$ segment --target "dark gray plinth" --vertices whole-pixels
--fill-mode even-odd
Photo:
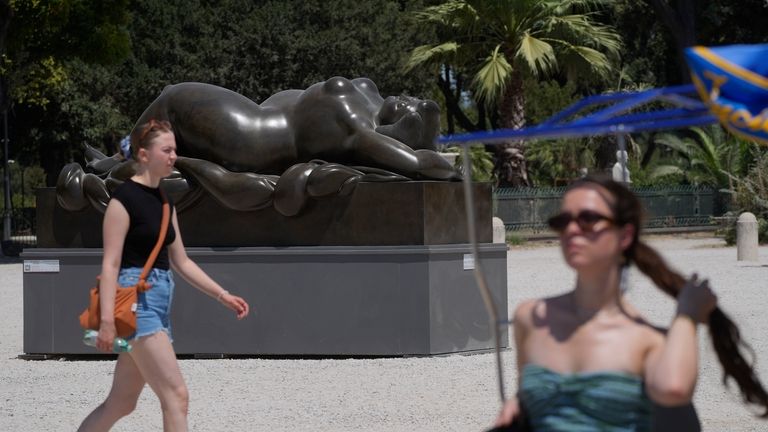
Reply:
[[[189,248],[189,254],[207,272],[228,289],[244,297],[252,306],[252,315],[239,323],[227,309],[178,278],[172,314],[175,350],[178,354],[283,355],[382,355],[430,355],[493,349],[493,343],[486,313],[470,267],[464,258],[470,253],[468,245],[422,246],[243,248]],[[25,249],[22,255],[26,265],[39,260],[56,260],[60,268],[58,273],[24,272],[24,350],[26,354],[92,354],[96,351],[83,345],[77,316],[85,307],[88,289],[100,270],[101,253],[100,249]],[[481,249],[482,262],[499,307],[499,316],[507,316],[506,244],[482,244]],[[506,331],[501,338],[506,346]]]
[[[180,228],[186,245],[192,247],[303,246],[434,245],[467,243],[468,239],[462,184],[458,182],[415,181],[390,183],[360,183],[350,195],[311,199],[302,214],[287,218],[271,208],[248,212],[232,211],[221,206],[211,197],[205,193],[193,204],[178,210]],[[37,202],[37,241],[40,248],[59,248],[102,247],[101,214],[93,210],[69,212],[61,208],[56,201],[54,188],[38,189]],[[478,242],[492,243],[492,224],[491,188],[489,184],[474,184],[476,219],[483,222],[478,227]]]

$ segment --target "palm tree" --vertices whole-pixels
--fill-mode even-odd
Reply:
[[[439,73],[456,67],[471,71],[473,75],[471,83],[474,97],[480,106],[498,116],[498,127],[519,129],[525,125],[525,102],[523,94],[523,79],[526,74],[545,78],[561,71],[569,80],[585,74],[606,77],[612,69],[612,59],[617,58],[620,47],[620,36],[611,27],[599,24],[594,19],[597,8],[607,2],[603,0],[450,0],[442,4],[426,8],[416,14],[416,20],[436,26],[440,40],[437,44],[419,46],[413,50],[406,66],[406,70],[421,66],[434,66],[439,80],[447,80]],[[529,185],[523,143],[509,143],[496,147],[496,171],[501,186]]]
[[[693,127],[681,132],[665,132],[654,137],[655,145],[660,145],[672,151],[674,156],[664,162],[660,161],[656,166],[652,168],[651,177],[660,177],[672,174],[681,175],[693,184],[707,185],[734,190],[733,176],[738,176],[744,170],[746,159],[745,153],[751,153],[751,149],[755,144],[726,133],[719,125],[706,128]]]

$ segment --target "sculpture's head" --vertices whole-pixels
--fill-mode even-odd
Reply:
[[[377,115],[378,126],[375,131],[399,140],[414,149],[425,149],[436,150],[435,140],[439,133],[440,123],[440,109],[437,103],[433,101],[406,96],[390,96],[385,99]]]

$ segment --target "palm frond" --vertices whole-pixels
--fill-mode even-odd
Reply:
[[[601,25],[592,20],[590,16],[585,14],[578,15],[550,16],[543,22],[541,32],[546,32],[546,36],[560,39],[581,45],[588,46],[606,51],[606,53],[612,56],[618,56],[621,49],[621,38],[619,34],[610,27]]]
[[[453,25],[462,22],[471,17],[476,17],[474,10],[466,1],[460,0],[450,0],[446,2],[438,5],[428,7],[420,11],[414,12],[413,17],[419,22],[436,24]]]
[[[609,59],[602,53],[589,47],[572,45],[562,42],[558,45],[565,51],[561,55],[569,61],[563,63],[569,65],[569,69],[586,69],[601,76],[606,77],[610,75],[613,71],[613,65]]]
[[[651,178],[657,179],[658,178],[670,175],[674,175],[685,174],[684,170],[678,166],[674,165],[659,165],[654,168],[651,173]]]
[[[541,3],[544,3],[555,13],[559,15],[576,12],[581,13],[585,13],[614,5],[612,0],[546,0]]]
[[[513,69],[501,51],[500,53],[500,45],[487,57],[485,62],[480,69],[475,75],[472,83],[479,100],[483,100],[489,105],[493,105],[504,92],[512,73]]]
[[[459,48],[459,44],[455,42],[447,42],[437,45],[424,45],[414,48],[404,68],[406,72],[411,70],[418,66],[425,64],[429,64],[442,63],[448,61],[455,56]]]
[[[521,39],[518,49],[516,53],[516,57],[524,61],[535,75],[542,74],[549,74],[557,70],[557,61],[553,47],[546,41],[541,40],[534,37],[530,33],[525,33]]]
[[[657,136],[654,140],[657,144],[660,144],[669,148],[672,150],[677,152],[689,159],[690,159],[692,151],[691,148],[691,143],[673,134],[668,133],[664,133]]]

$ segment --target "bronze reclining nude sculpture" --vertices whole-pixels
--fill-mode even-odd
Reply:
[[[205,190],[224,206],[236,210],[253,210],[272,205],[285,216],[299,214],[308,198],[336,194],[348,194],[359,181],[400,181],[413,179],[458,180],[462,176],[435,151],[435,139],[439,132],[439,107],[435,102],[404,96],[382,98],[373,82],[366,78],[347,79],[335,77],[302,90],[288,90],[277,93],[259,105],[234,91],[203,83],[183,83],[167,86],[142,114],[136,125],[142,125],[150,119],[167,120],[172,124],[178,147],[177,174],[165,182],[181,208],[194,201],[195,193]],[[122,161],[119,156],[108,157],[90,148],[86,152],[88,174],[77,164],[69,164],[62,170],[57,186],[58,201],[66,210],[77,211],[91,205],[103,211],[114,187],[133,173],[133,161]],[[189,189],[187,179],[201,187]]]

